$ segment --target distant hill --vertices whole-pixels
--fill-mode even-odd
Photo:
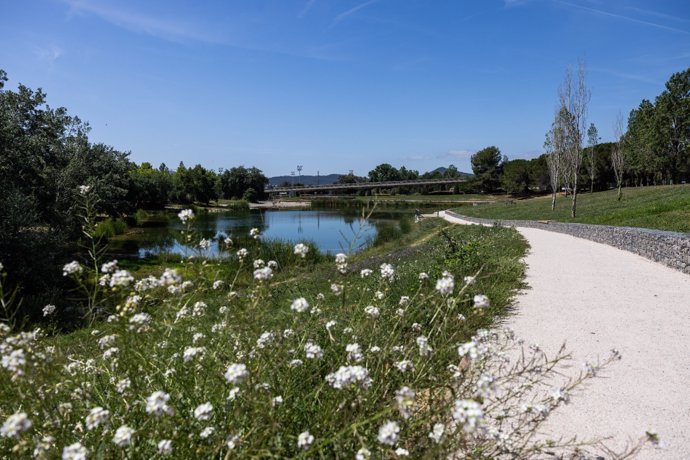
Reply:
[[[318,176],[314,175],[309,175],[293,176],[289,175],[270,177],[269,180],[269,186],[278,186],[286,182],[290,184],[298,182],[305,185],[328,185],[337,183],[339,178],[343,174],[330,174],[328,175],[322,175]]]
[[[436,173],[443,174],[445,173],[448,168],[443,166],[435,169],[426,173],[431,175]],[[469,178],[469,177],[473,177],[473,174],[460,171],[459,170],[459,174],[462,178],[463,176]]]

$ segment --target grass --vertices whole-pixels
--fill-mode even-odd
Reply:
[[[578,194],[577,217],[573,219],[570,215],[570,198],[559,195],[555,211],[550,211],[551,197],[547,196],[514,202],[514,204],[502,203],[472,207],[463,207],[454,209],[461,215],[491,219],[528,220],[546,220],[620,226],[640,227],[681,232],[690,232],[690,185],[675,185],[671,186],[639,187],[623,189],[623,197],[620,202],[616,200],[616,190],[602,192]]]
[[[163,286],[142,292],[137,304],[126,309],[133,296],[132,287],[104,290],[100,304],[105,314],[118,312],[113,320],[67,334],[6,340],[14,350],[20,348],[28,364],[17,373],[8,368],[0,370],[0,422],[17,412],[26,413],[34,425],[14,437],[0,438],[0,456],[29,456],[36,447],[45,448],[45,457],[59,457],[64,447],[78,442],[93,458],[159,458],[159,441],[172,440],[174,458],[352,458],[362,447],[371,450],[374,458],[393,458],[395,447],[409,450],[411,458],[442,458],[463,448],[474,457],[493,457],[494,441],[477,439],[450,424],[454,376],[447,366],[459,364],[457,345],[469,341],[479,328],[487,327],[508,310],[514,291],[523,285],[525,242],[513,229],[473,226],[451,226],[439,220],[426,219],[398,238],[350,257],[348,274],[336,273],[332,259],[313,253],[305,260],[299,259],[287,248],[262,249],[262,241],[245,242],[250,255],[242,264],[236,259],[207,261],[192,258],[177,268],[194,286],[183,292],[170,293]],[[355,384],[340,390],[329,384],[327,376],[347,363],[365,366],[372,381],[364,389]],[[277,260],[278,268],[271,282],[256,282],[252,261],[260,256]],[[171,410],[158,418],[146,412],[146,400],[155,390],[169,394]],[[417,391],[417,401],[406,406],[411,416],[408,420],[396,399],[397,390],[407,386]],[[450,295],[440,295],[433,287],[445,271],[455,275],[456,290]],[[401,428],[394,447],[382,442],[379,429],[389,419]],[[232,363],[246,364],[249,374],[246,381],[228,382],[223,375]],[[463,386],[453,389],[453,398],[475,398],[473,374],[467,369]],[[109,410],[107,420],[84,429],[85,418],[95,406]],[[427,435],[437,423],[447,423],[446,436],[437,444]],[[299,296],[307,299],[313,310],[297,313],[289,307]],[[473,309],[472,297],[483,293],[491,299],[490,308]],[[114,432],[123,425],[134,429],[133,437],[115,443]],[[318,360],[304,357],[308,342],[320,345],[323,354]],[[378,275],[380,263],[394,264],[395,282]],[[193,414],[205,402],[214,407],[207,419]],[[309,431],[315,438],[312,443],[298,447],[299,434]],[[425,336],[434,353],[423,354],[418,337]],[[345,347],[357,342],[363,355],[355,358]],[[463,277],[481,271],[474,283],[461,287]],[[381,312],[375,318],[365,313],[370,304]],[[134,321],[144,311],[151,319],[147,324]],[[359,276],[362,268],[373,269],[371,277]],[[405,373],[396,367],[405,360],[410,367]],[[333,283],[342,287],[342,294],[331,293]],[[430,275],[429,281],[418,281],[422,270]],[[185,358],[191,347],[204,348]],[[283,397],[280,406],[272,398]]]

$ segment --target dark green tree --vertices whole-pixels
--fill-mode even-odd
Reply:
[[[501,155],[500,150],[494,146],[490,146],[479,151],[471,156],[471,164],[477,185],[482,192],[489,193],[496,191],[500,184],[500,180],[503,168],[507,161],[507,157]]]
[[[509,193],[515,195],[525,195],[529,193],[530,178],[529,173],[530,167],[530,163],[528,160],[520,159],[507,161],[503,168],[503,173],[501,177],[501,182],[504,189]]]

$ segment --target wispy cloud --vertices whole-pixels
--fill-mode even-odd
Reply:
[[[647,77],[643,75],[623,72],[605,68],[594,67],[590,67],[589,71],[590,70],[594,72],[599,72],[615,76],[620,78],[652,84],[657,85],[663,83],[655,79]]]
[[[637,12],[643,14],[653,16],[667,20],[672,21],[690,23],[690,19],[688,19],[668,14],[653,10],[639,8],[637,7],[627,7],[628,10]]]
[[[647,26],[682,34],[690,34],[690,30],[685,30],[646,20],[636,18],[595,8],[577,4],[562,0],[554,0],[554,2],[568,7],[583,10],[597,15],[615,18]]]
[[[63,49],[55,45],[50,45],[46,47],[38,47],[38,46],[34,48],[34,53],[39,60],[52,64],[59,58],[63,55]]]
[[[475,152],[474,150],[470,150],[463,149],[459,150],[453,150],[449,151],[445,154],[439,155],[439,158],[449,158],[447,157],[453,158],[466,159],[471,157]]]
[[[413,155],[405,157],[405,160],[412,161],[424,161],[433,159],[433,157],[429,155]]]
[[[307,1],[302,9],[298,15],[298,19],[303,17],[309,12],[316,2],[316,0],[307,0]]]
[[[381,0],[368,0],[353,7],[337,15],[332,22],[331,27],[336,25],[343,20],[348,17],[363,9],[380,1]]]
[[[171,41],[198,41],[210,43],[221,43],[223,38],[211,34],[189,24],[175,20],[149,16],[133,11],[127,11],[123,9],[96,1],[74,0],[63,0],[70,8],[73,13],[82,14],[91,14],[117,26],[139,33]]]

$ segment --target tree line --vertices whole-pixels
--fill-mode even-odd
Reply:
[[[88,137],[89,125],[63,107],[55,108],[48,105],[46,95],[41,89],[35,90],[20,84],[16,91],[6,90],[7,74],[0,69],[0,260],[8,276],[7,285],[23,286],[22,296],[37,295],[47,296],[60,285],[57,268],[75,250],[82,231],[79,186],[86,185],[97,198],[96,211],[100,216],[121,217],[130,215],[139,208],[150,209],[162,208],[170,203],[208,202],[220,198],[253,200],[262,196],[268,180],[257,168],[236,167],[218,172],[200,166],[188,167],[181,163],[174,172],[162,163],[157,169],[147,162],[138,165],[129,159],[130,154],[101,143],[91,143]]]

